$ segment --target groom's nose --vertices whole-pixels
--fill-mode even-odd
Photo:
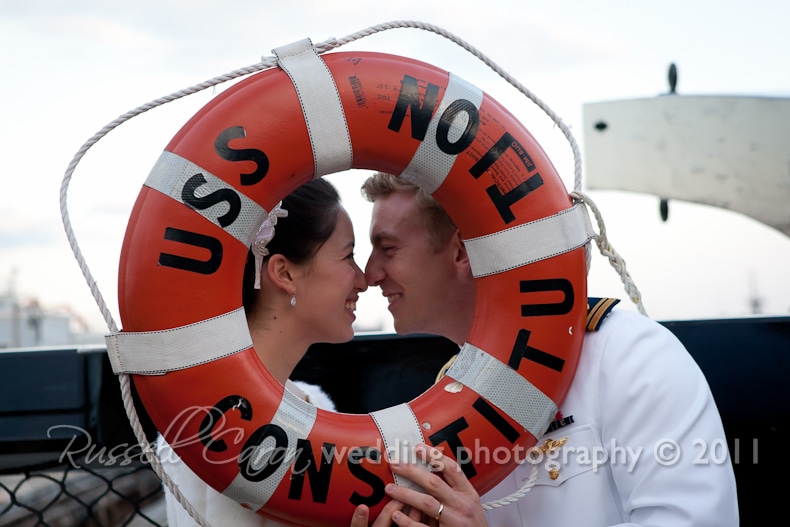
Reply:
[[[364,272],[366,281],[369,286],[378,286],[383,281],[385,274],[382,266],[378,263],[374,254],[371,254],[365,266]]]

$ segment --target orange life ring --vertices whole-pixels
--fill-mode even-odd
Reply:
[[[402,456],[420,440],[456,455],[466,448],[465,471],[481,495],[505,477],[550,424],[572,381],[583,340],[586,308],[586,265],[582,247],[589,238],[588,219],[573,202],[546,154],[525,127],[493,98],[455,76],[431,65],[403,57],[369,52],[315,53],[308,41],[276,50],[282,67],[259,72],[228,89],[200,110],[174,137],[151,172],[134,205],[122,248],[119,282],[119,305],[123,331],[107,338],[114,370],[131,375],[139,398],[156,427],[189,467],[212,487],[265,516],[282,521],[314,526],[347,525],[356,504],[366,503],[376,515],[383,505],[385,483],[394,481],[385,456],[395,450]],[[264,368],[252,347],[241,305],[242,274],[249,244],[264,215],[287,194],[310,179],[348,168],[380,170],[410,178],[430,190],[451,215],[467,240],[477,284],[474,323],[454,365],[436,385],[411,402],[365,416],[318,410],[290,395]]]

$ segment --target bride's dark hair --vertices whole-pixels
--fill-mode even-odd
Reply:
[[[282,208],[288,212],[288,216],[280,219],[276,224],[274,237],[266,246],[270,255],[281,254],[294,263],[301,264],[309,261],[334,232],[340,207],[340,196],[334,186],[326,180],[319,178],[304,184],[283,199]],[[258,292],[254,289],[255,275],[255,259],[250,251],[245,267],[243,281],[243,304],[247,313],[251,313]]]

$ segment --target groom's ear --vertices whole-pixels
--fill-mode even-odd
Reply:
[[[462,236],[459,229],[456,229],[453,235],[450,243],[452,244],[454,253],[454,261],[461,271],[465,273],[471,273],[471,270],[468,253]]]

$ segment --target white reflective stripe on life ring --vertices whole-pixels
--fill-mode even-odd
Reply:
[[[243,308],[239,308],[223,315],[177,328],[158,331],[142,332],[121,332],[104,336],[110,361],[114,373],[157,375],[188,368],[205,363],[251,348],[252,342]]]
[[[292,467],[292,463],[299,451],[299,439],[308,437],[315,423],[317,412],[317,408],[301,399],[285,388],[282,400],[269,424],[280,428],[287,436],[287,447],[277,448],[271,442],[263,441],[245,454],[244,464],[251,470],[262,471],[268,467],[270,462],[278,463],[276,468],[269,476],[258,478],[245,478],[240,472],[222,494],[257,511],[268,502],[287,473]]]
[[[265,209],[224,181],[192,162],[174,153],[163,151],[145,182],[145,185],[162,193],[181,203],[185,203],[183,194],[189,180],[200,175],[204,181],[196,190],[196,194],[202,197],[218,191],[231,191],[238,196],[240,208],[237,218],[228,225],[221,225],[221,217],[228,212],[228,204],[224,201],[202,209],[193,208],[196,212],[223,229],[242,243],[245,247],[249,247],[260,226],[268,213]]]
[[[586,207],[582,204],[577,204],[554,215],[484,236],[468,239],[464,241],[468,253],[473,276],[477,278],[502,272],[562,254],[581,247],[595,236]]]
[[[278,58],[278,64],[288,75],[295,87],[304,116],[312,146],[315,171],[314,178],[350,169],[352,165],[353,151],[345,114],[335,81],[324,61],[317,53],[309,38],[271,50]]]
[[[504,412],[534,436],[540,438],[559,409],[553,400],[512,369],[488,353],[467,342],[462,347],[455,361],[446,374],[485,398]]]
[[[399,176],[419,186],[432,195],[441,186],[455,163],[457,154],[449,154],[441,150],[436,142],[437,130],[439,124],[449,106],[458,101],[470,102],[478,111],[483,101],[483,91],[454,74],[449,73],[447,88],[429,123],[425,138],[416,151],[409,164]],[[457,114],[450,123],[448,137],[458,139],[465,132],[466,123],[459,119],[460,114]]]
[[[419,422],[408,404],[405,403],[370,413],[380,432],[388,456],[397,460],[413,463],[422,468],[429,470],[428,464],[416,458],[413,449],[415,445],[425,442]],[[422,490],[420,486],[408,479],[393,473],[393,477],[396,484],[417,490]]]

